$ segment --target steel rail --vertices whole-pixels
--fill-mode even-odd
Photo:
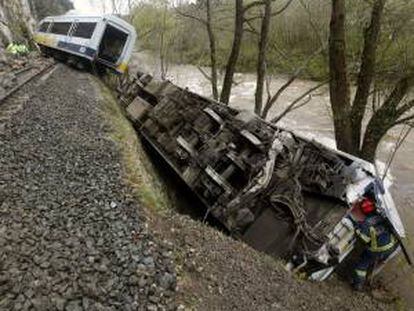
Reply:
[[[33,80],[36,77],[44,73],[49,69],[52,67],[56,66],[57,63],[53,62],[53,63],[47,65],[43,68],[38,71],[34,74],[27,78],[17,85],[8,91],[4,96],[0,97],[0,105],[2,105],[7,98],[8,98],[29,82]],[[23,69],[30,70],[26,68],[25,68]]]

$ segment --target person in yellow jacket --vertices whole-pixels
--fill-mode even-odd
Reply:
[[[395,250],[398,245],[397,241],[383,217],[376,212],[374,200],[369,198],[365,198],[359,203],[359,207],[365,218],[361,221],[357,221],[350,217],[348,218],[353,222],[356,236],[363,241],[366,246],[355,266],[352,286],[357,290],[363,290],[366,280],[368,271],[377,263],[385,261]]]
[[[25,55],[29,53],[29,50],[25,45],[21,44],[10,43],[7,47],[6,51],[14,55]]]

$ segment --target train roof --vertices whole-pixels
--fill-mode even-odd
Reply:
[[[95,21],[104,20],[102,19],[110,20],[118,24],[127,29],[131,32],[135,33],[135,28],[130,24],[121,18],[117,16],[109,14],[106,14],[102,15],[69,15],[49,16],[44,18],[41,22],[48,21],[72,21],[76,20],[89,21]]]

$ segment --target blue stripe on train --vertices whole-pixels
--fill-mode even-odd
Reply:
[[[62,41],[59,41],[58,43],[58,47],[63,49],[75,52],[93,58],[96,54],[96,50],[88,47],[83,46],[78,44],[70,43]]]

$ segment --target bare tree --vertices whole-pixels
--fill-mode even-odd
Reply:
[[[176,7],[176,12],[180,15],[184,17],[193,19],[201,23],[206,29],[207,34],[209,39],[210,59],[211,75],[207,75],[201,68],[199,68],[203,75],[210,81],[212,89],[212,94],[214,99],[219,100],[218,82],[217,53],[216,44],[216,39],[213,24],[212,8],[211,4],[211,0],[204,0],[204,3],[206,15],[205,17],[200,17],[193,13],[193,14],[179,10]]]
[[[254,20],[262,18],[259,14],[247,17],[247,13],[251,10],[258,7],[265,6],[266,21],[262,23],[264,31],[261,37],[259,49],[258,74],[259,88],[256,92],[256,102],[263,97],[264,80],[266,75],[265,70],[265,57],[268,41],[268,35],[270,27],[270,18],[283,12],[290,4],[294,0],[288,0],[281,9],[271,13],[271,4],[275,0],[252,1],[246,4],[241,0],[235,0],[233,40],[231,50],[226,62],[225,71],[220,98],[221,103],[229,104],[232,87],[234,83],[234,75],[236,70],[236,66],[239,58],[243,36],[245,31],[244,27],[246,23],[249,24]],[[210,77],[202,70],[203,75],[211,82],[213,96],[216,100],[219,96],[218,87],[218,83],[216,47],[216,40],[212,24],[211,13],[211,0],[204,0],[206,5],[206,18],[200,17],[196,15],[176,9],[177,13],[182,16],[196,20],[205,26],[208,34],[210,47],[211,77]]]
[[[211,0],[206,0],[206,9],[207,21],[206,26],[209,39],[210,54],[211,76],[211,81],[213,98],[217,101],[219,97],[218,90],[218,77],[217,68],[216,45],[216,40],[212,24],[211,4]]]
[[[245,23],[249,23],[256,19],[262,18],[258,15],[247,17],[247,13],[251,10],[258,7],[265,6],[269,8],[274,0],[252,1],[244,5],[243,0],[235,0],[235,18],[233,42],[230,54],[227,61],[220,100],[223,103],[228,104],[229,102],[236,67],[240,52],[244,31],[244,27]],[[263,74],[265,57],[262,53],[262,58],[263,62],[259,65],[261,69],[257,69],[262,73],[260,77],[262,88],[264,81]],[[268,9],[268,14],[267,18],[270,23],[270,17],[281,13],[293,0],[289,0],[280,12],[271,13]],[[267,39],[262,41],[262,48],[265,52],[267,44]],[[264,25],[266,29],[270,25]],[[265,30],[267,31],[266,37],[267,36],[269,29]],[[260,89],[259,93],[256,97],[260,96]],[[263,91],[261,91],[262,95]]]
[[[133,23],[134,19],[134,15],[133,13],[134,9],[137,5],[136,1],[134,0],[127,0],[127,7],[126,7],[128,15],[127,16],[129,22],[132,23]]]
[[[336,143],[339,149],[361,157],[369,161],[374,161],[377,148],[383,136],[394,126],[411,122],[414,118],[414,114],[410,112],[414,105],[414,100],[407,98],[410,90],[414,87],[414,71],[409,68],[395,84],[370,117],[364,135],[362,130],[363,120],[367,113],[367,108],[374,78],[376,71],[376,58],[380,35],[383,14],[386,0],[373,0],[369,26],[364,30],[364,40],[361,59],[361,64],[358,76],[356,94],[351,105],[349,80],[347,70],[346,47],[346,36],[345,27],[346,13],[345,0],[332,0],[332,10],[330,28],[329,53],[330,75],[330,92],[334,123]]]
[[[330,58],[329,62],[330,72],[330,92],[331,102],[334,120],[335,135],[337,146],[340,150],[350,152],[352,148],[352,140],[351,142],[352,132],[351,125],[348,119],[350,112],[350,93],[347,69],[346,55],[345,24],[345,1],[339,0],[332,0],[332,13],[330,27],[329,52]]]
[[[326,47],[323,46],[312,54],[298,67],[295,70],[288,79],[273,95],[268,90],[268,94],[265,106],[263,108],[260,114],[262,118],[266,119],[271,108],[273,107],[280,97],[297,79],[308,67],[310,62],[313,58],[321,53]],[[326,82],[319,86],[322,87]],[[270,81],[268,84],[270,85]]]
[[[275,0],[265,0],[261,1],[254,1],[244,5],[242,1],[236,1],[235,16],[235,28],[233,32],[233,42],[231,51],[227,62],[223,84],[223,89],[220,98],[221,102],[228,103],[234,81],[233,78],[240,51],[243,33],[247,31],[259,37],[258,51],[257,74],[257,80],[255,96],[255,112],[265,118],[266,118],[270,109],[276,102],[282,94],[300,75],[308,66],[311,60],[325,49],[325,45],[313,54],[299,67],[294,72],[285,84],[274,94],[270,94],[270,79],[267,74],[266,65],[266,55],[268,51],[271,18],[282,13],[289,7],[293,0],[288,0],[284,2],[282,6],[276,10],[272,10],[272,4]],[[176,8],[176,12],[181,16],[195,20],[205,26],[208,35],[210,46],[210,52],[211,74],[209,74],[199,66],[198,68],[205,78],[211,82],[213,96],[216,100],[219,94],[217,84],[216,40],[214,31],[212,26],[211,11],[211,0],[205,0],[197,2],[197,5],[192,5],[188,7],[194,9],[205,8],[205,14],[196,11],[186,10],[182,8]],[[273,118],[274,123],[278,121],[287,114],[296,109],[302,107],[309,102],[313,91],[327,83],[325,82],[306,92],[287,106],[279,115]],[[252,22],[261,19],[261,30],[260,32],[255,29]],[[263,108],[263,95],[265,87],[265,80],[268,97]],[[258,9],[248,16],[247,12],[254,8],[263,8],[263,13],[258,13]],[[228,19],[229,16],[222,17]]]
[[[372,11],[371,24],[365,29],[364,36],[365,42],[362,55],[362,62],[360,71],[358,76],[357,89],[351,110],[351,125],[353,134],[352,139],[352,150],[358,150],[360,146],[360,141],[362,125],[362,120],[364,116],[375,72],[376,54],[380,33],[382,16],[386,0],[379,0],[374,2]]]
[[[260,33],[255,30],[249,20],[256,19],[256,17],[253,17],[247,20],[250,32],[259,36],[257,69],[257,77],[255,97],[255,113],[266,119],[270,110],[274,105],[283,93],[302,73],[308,66],[311,60],[325,49],[325,44],[321,43],[321,47],[316,52],[309,56],[301,66],[297,67],[293,74],[290,77],[278,90],[273,96],[270,92],[270,79],[266,71],[266,56],[269,43],[269,31],[272,17],[276,16],[284,12],[293,1],[287,1],[282,8],[276,11],[272,11],[272,0],[264,0],[263,15],[261,21],[261,29]],[[277,122],[288,113],[302,106],[310,100],[301,101],[313,91],[313,87],[310,92],[306,91],[304,96],[300,96],[298,100],[294,100],[278,117],[273,118],[272,122]],[[267,100],[263,108],[263,93],[265,79],[267,83]],[[325,82],[318,86],[315,90],[325,84]]]
[[[276,123],[278,122],[288,114],[293,111],[303,107],[309,103],[311,101],[313,93],[314,92],[324,86],[328,83],[328,81],[324,81],[312,87],[297,98],[294,100],[289,104],[287,106],[283,111],[276,116],[271,119],[271,123]]]
[[[125,4],[124,0],[111,0],[112,14],[122,14],[122,9],[124,4]],[[105,2],[105,1],[106,0],[102,1]]]
[[[267,50],[269,33],[271,16],[272,12],[272,8],[271,4],[272,0],[265,0],[264,8],[264,12],[261,24],[261,29],[258,50],[257,75],[256,87],[255,98],[255,113],[260,115],[262,111],[263,97],[263,92],[266,73],[266,54]]]
[[[161,78],[165,80],[168,71],[167,52],[168,47],[165,41],[166,26],[167,20],[167,11],[168,9],[166,4],[164,4],[164,8],[162,20],[162,23],[159,30],[159,54],[160,64]]]
[[[240,53],[241,45],[244,31],[245,13],[256,2],[253,2],[245,7],[243,5],[243,0],[235,0],[235,13],[233,42],[230,54],[227,61],[220,99],[221,103],[228,104],[229,102],[236,66]]]

